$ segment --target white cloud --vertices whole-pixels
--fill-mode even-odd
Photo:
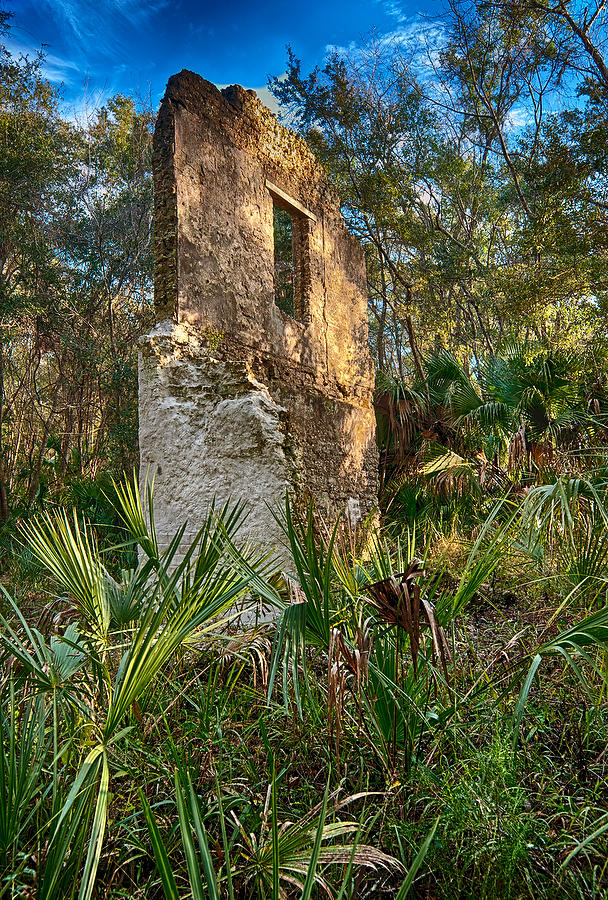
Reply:
[[[395,0],[376,0],[377,5],[381,6],[387,15],[395,19],[399,22],[403,22],[407,21],[408,17],[403,11],[403,4]]]
[[[426,19],[420,15],[408,16],[403,14],[399,3],[392,0],[380,0],[380,4],[392,17],[397,19],[399,23],[397,27],[385,32],[372,32],[369,41],[363,42],[352,41],[347,45],[326,44],[325,51],[327,56],[334,54],[362,62],[369,51],[366,44],[380,51],[391,48],[398,48],[408,59],[413,69],[420,74],[430,74],[436,65],[439,54],[446,41],[446,33],[444,24]]]
[[[521,107],[514,107],[508,114],[506,118],[505,124],[508,130],[513,131],[517,131],[530,125],[533,120],[533,116],[530,110],[525,109]]]
[[[41,0],[53,16],[70,31],[72,37],[78,42],[81,50],[89,50],[93,40],[96,50],[102,50],[111,55],[118,42],[116,35],[120,35],[120,28],[127,23],[133,26],[139,26],[151,18],[158,12],[169,5],[170,0],[149,0],[145,4],[138,0],[98,0],[91,2],[80,0]]]
[[[72,81],[74,73],[79,71],[78,65],[74,62],[45,51],[44,47],[37,47],[29,45],[8,38],[3,41],[4,45],[11,55],[15,57],[26,56],[32,59],[36,58],[42,49],[44,55],[41,67],[42,74],[53,84],[68,83]]]

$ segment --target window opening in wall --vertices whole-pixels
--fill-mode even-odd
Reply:
[[[274,274],[274,296],[276,305],[287,315],[301,322],[306,322],[310,319],[308,307],[311,275],[310,270],[310,245],[311,229],[317,221],[316,216],[299,202],[270,181],[265,181],[273,202]]]
[[[274,293],[276,305],[286,314],[294,318],[296,317],[296,304],[295,300],[296,280],[296,269],[294,247],[294,218],[289,211],[273,203],[274,268]]]

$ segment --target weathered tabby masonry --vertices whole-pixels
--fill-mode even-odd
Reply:
[[[267,504],[281,504],[287,489],[303,503],[312,495],[320,512],[331,517],[345,511],[355,519],[375,507],[377,495],[377,459],[372,401],[373,369],[367,343],[365,272],[362,248],[342,224],[338,201],[312,154],[299,137],[281,125],[252,92],[235,85],[222,91],[193,73],[184,71],[170,79],[160,108],[154,139],[155,231],[156,253],[155,296],[158,324],[142,342],[140,370],[140,445],[142,473],[155,473],[155,512],[160,539],[166,541],[185,519],[195,532],[213,497],[244,499],[252,511],[246,529],[258,542],[273,543],[279,534]]]

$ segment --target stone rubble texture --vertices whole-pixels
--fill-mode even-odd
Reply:
[[[156,257],[154,283],[157,325],[141,342],[139,392],[141,474],[155,475],[155,520],[160,541],[166,544],[183,521],[194,534],[213,500],[244,500],[250,512],[244,534],[269,546],[279,541],[279,530],[270,508],[281,506],[288,490],[302,506],[313,496],[317,510],[329,520],[344,512],[355,520],[373,509],[377,501],[377,456],[372,398],[374,375],[368,346],[364,255],[361,247],[344,227],[337,199],[322,170],[301,138],[280,124],[253,92],[234,85],[222,91],[192,72],[184,71],[170,78],[157,120],[154,138],[155,236]],[[274,302],[273,196],[269,182],[314,215],[313,219],[292,209],[299,319],[284,314]]]

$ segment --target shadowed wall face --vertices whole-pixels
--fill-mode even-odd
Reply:
[[[280,125],[254,94],[235,85],[223,91],[186,70],[170,79],[157,121],[154,153],[156,259],[155,299],[159,325],[142,342],[140,374],[140,431],[141,471],[156,471],[156,506],[159,530],[167,535],[186,518],[194,531],[213,495],[246,499],[251,509],[250,534],[266,542],[276,539],[276,526],[266,504],[280,502],[287,490],[303,502],[313,495],[321,512],[332,517],[346,510],[354,518],[376,505],[377,461],[372,401],[373,370],[367,343],[365,272],[362,248],[344,227],[337,200],[310,151],[297,135]]]

